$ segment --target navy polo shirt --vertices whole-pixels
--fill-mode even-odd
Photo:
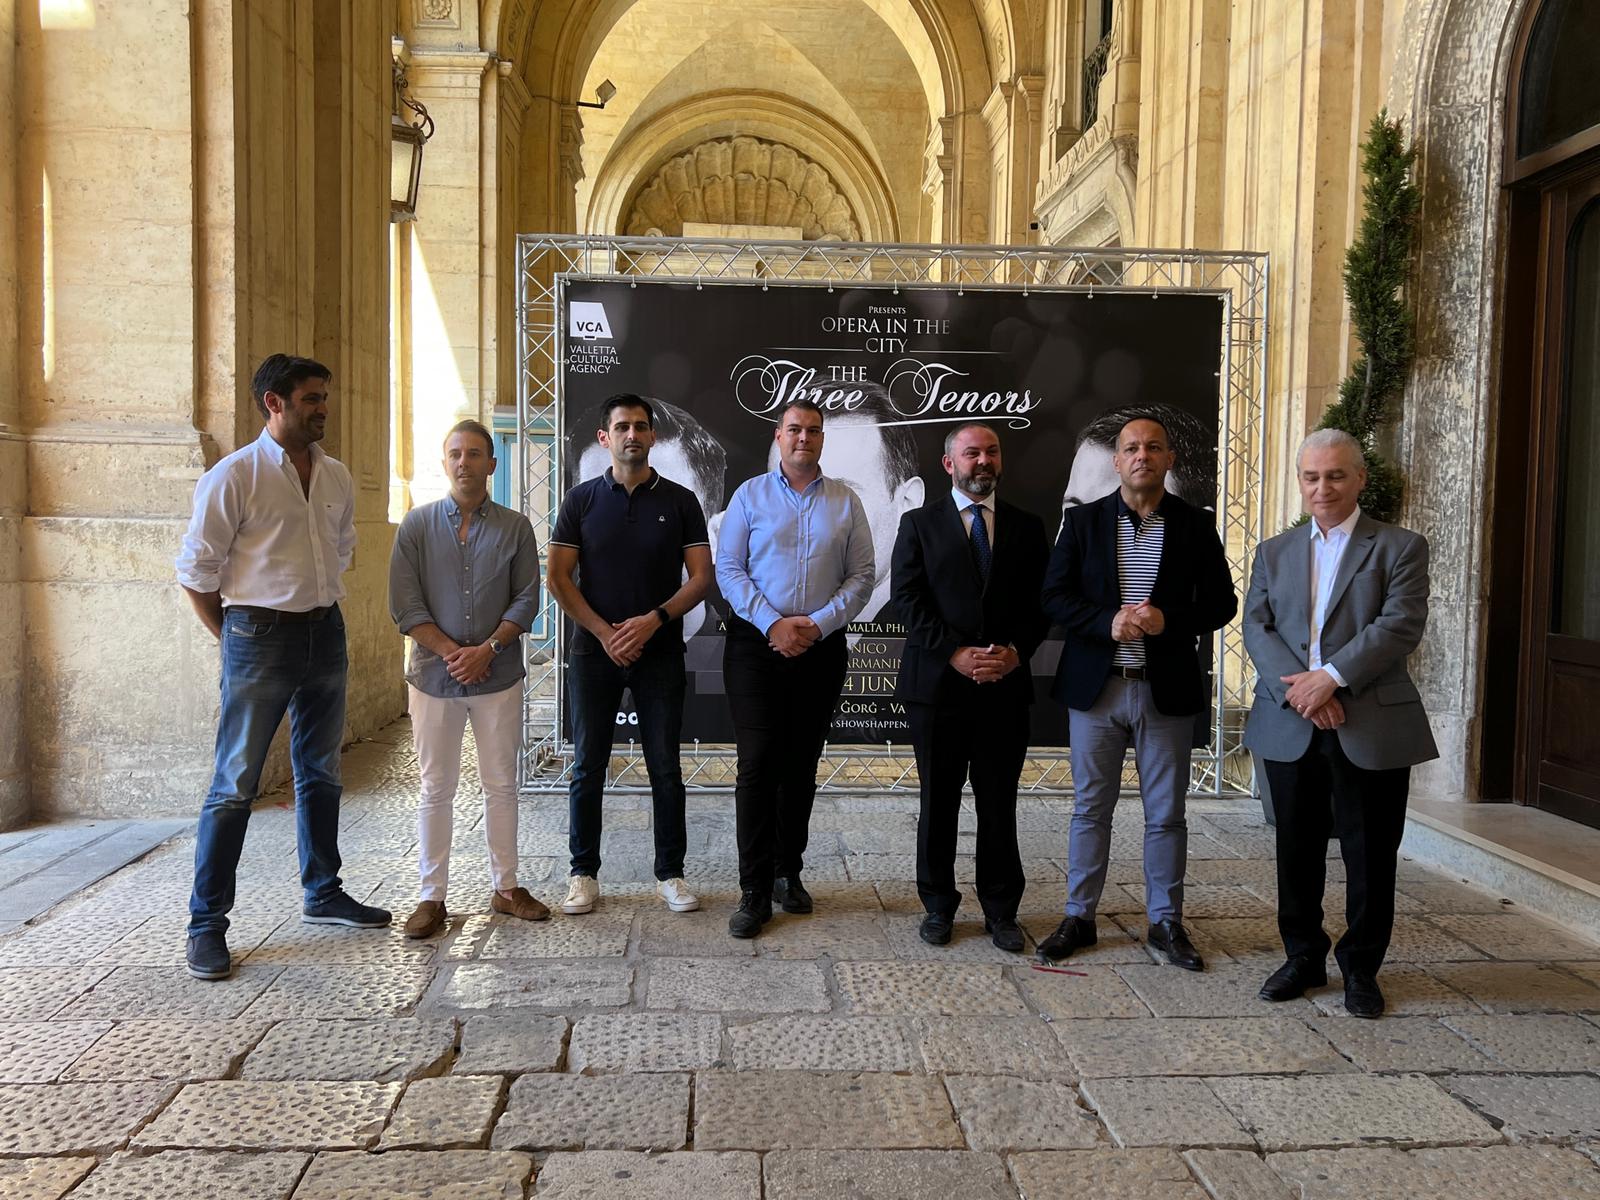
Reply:
[[[608,468],[603,475],[579,484],[569,491],[558,512],[551,543],[578,550],[577,586],[586,601],[606,622],[621,622],[662,605],[681,587],[684,577],[684,550],[694,546],[710,546],[705,518],[697,497],[688,489],[652,471],[652,478],[628,493]],[[644,653],[684,652],[681,617],[656,632],[644,645]],[[572,621],[574,651],[600,652],[598,640],[587,630]]]

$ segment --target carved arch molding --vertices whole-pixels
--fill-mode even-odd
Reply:
[[[636,193],[621,231],[630,236],[660,235],[680,236],[685,222],[800,227],[805,240],[861,241],[858,217],[827,170],[789,145],[748,136],[708,140],[666,161]]]

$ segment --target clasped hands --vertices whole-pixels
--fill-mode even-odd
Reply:
[[[602,641],[602,645],[608,655],[617,666],[626,667],[637,661],[650,637],[663,625],[661,619],[653,612],[612,623],[612,633]]]
[[[1281,676],[1280,682],[1290,685],[1285,700],[1293,710],[1310,721],[1319,729],[1326,730],[1336,728],[1344,723],[1345,715],[1342,705],[1335,694],[1338,684],[1327,672],[1320,669]]]
[[[1136,641],[1145,636],[1157,636],[1165,630],[1165,615],[1147,601],[1137,604],[1124,604],[1113,618],[1111,633],[1113,640],[1120,642]]]
[[[488,643],[472,646],[460,646],[442,658],[450,676],[460,685],[473,685],[483,682],[488,676],[495,653]]]
[[[772,624],[767,631],[770,648],[787,658],[798,657],[811,647],[821,636],[821,629],[809,616],[800,615],[781,618]]]
[[[950,665],[961,674],[980,684],[996,682],[1018,666],[1021,658],[1012,646],[998,646],[991,644],[983,647],[973,646],[960,647],[950,658]]]

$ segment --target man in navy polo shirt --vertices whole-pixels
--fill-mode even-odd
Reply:
[[[682,617],[705,597],[714,576],[705,519],[697,498],[685,487],[661,476],[648,463],[655,438],[651,403],[635,394],[616,394],[602,404],[597,438],[612,460],[604,474],[574,486],[562,503],[549,547],[549,590],[573,624],[567,671],[575,756],[569,795],[570,883],[562,911],[571,914],[589,913],[598,899],[603,793],[623,689],[632,690],[652,792],[656,879],[660,896],[673,912],[688,912],[700,906],[682,879],[686,846],[685,793],[679,759],[680,733],[686,686]]]

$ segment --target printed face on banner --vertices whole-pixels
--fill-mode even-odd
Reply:
[[[776,468],[784,451],[777,423],[789,401],[806,398],[825,412],[819,467],[856,490],[869,517],[877,572],[868,606],[850,628],[850,666],[828,739],[848,743],[908,742],[909,720],[894,691],[905,633],[890,597],[892,552],[902,514],[926,504],[950,504],[953,477],[942,463],[945,433],[966,421],[985,421],[1004,448],[1005,472],[993,489],[1000,502],[1033,511],[1055,532],[1064,507],[1101,498],[1119,486],[1112,461],[1119,429],[1134,416],[1153,416],[1166,426],[1176,457],[1165,486],[1193,504],[1215,506],[1223,306],[1213,294],[1139,294],[914,288],[763,287],[758,283],[696,287],[640,278],[637,283],[574,279],[562,285],[566,317],[582,303],[583,329],[568,336],[561,366],[565,428],[585,432],[567,445],[569,482],[598,475],[609,461],[593,434],[600,401],[620,391],[647,396],[658,412],[652,466],[696,493],[706,513],[714,553],[726,499],[748,478]],[[720,673],[726,607],[717,596],[685,620],[690,683],[682,737],[720,743],[732,741],[732,726]],[[1034,656],[1033,745],[1061,745],[1065,735],[1065,713],[1044,699],[1061,647],[1053,639]]]

